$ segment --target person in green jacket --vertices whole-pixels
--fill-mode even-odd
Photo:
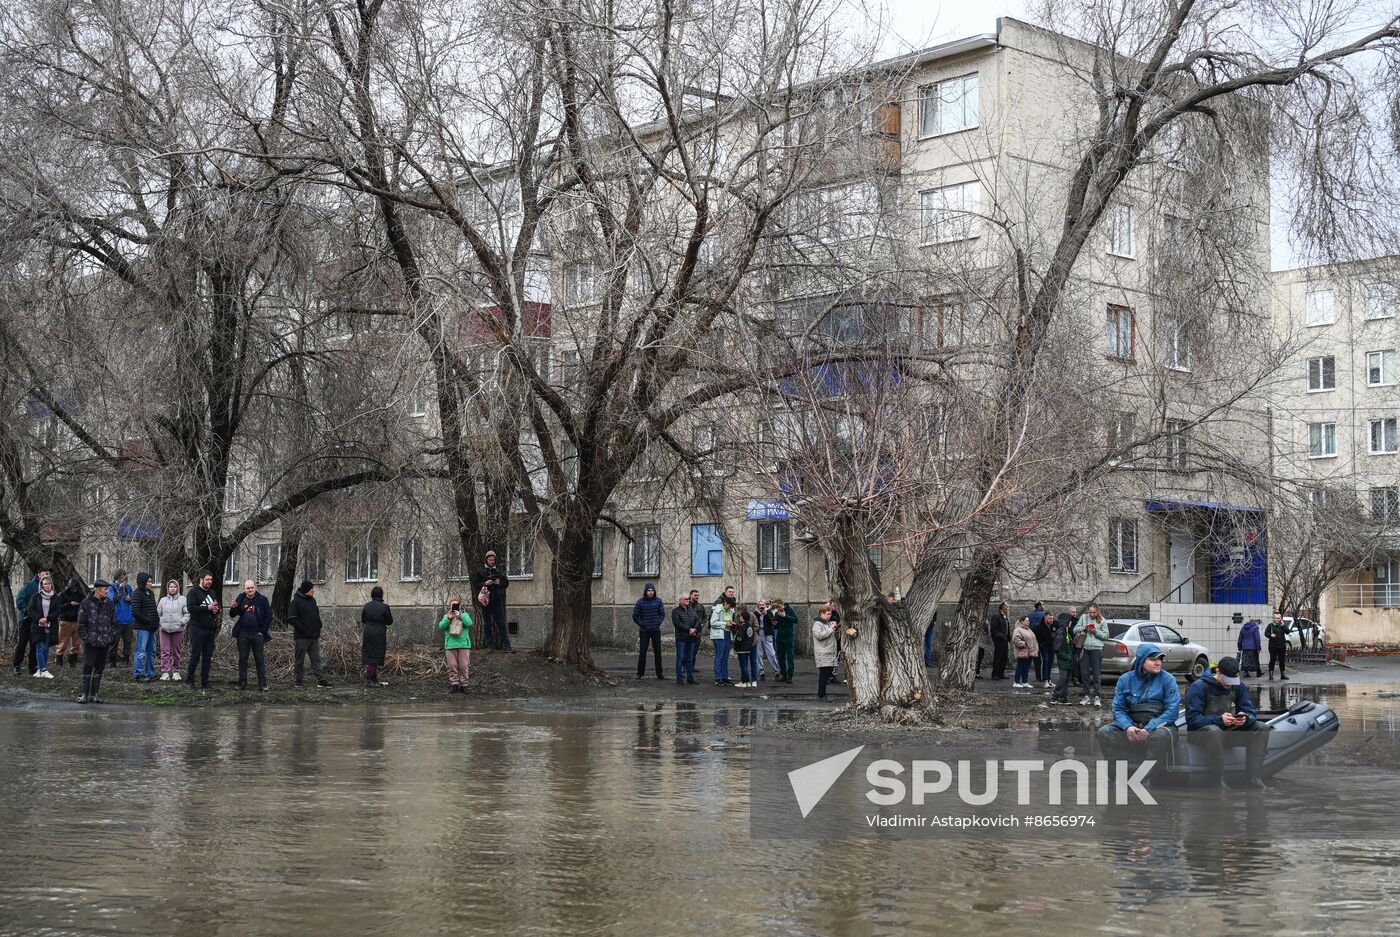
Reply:
[[[795,673],[795,638],[796,628],[799,623],[799,617],[790,604],[775,597],[771,603],[772,612],[778,615],[776,623],[775,644],[780,672],[777,681],[791,684]]]
[[[1101,708],[1102,650],[1109,637],[1108,625],[1103,618],[1097,605],[1091,604],[1077,622],[1075,629],[1075,636],[1084,635],[1082,654],[1080,658],[1081,672],[1085,695],[1079,705],[1093,705]]]
[[[464,607],[460,597],[453,597],[448,610],[437,625],[444,634],[444,646],[450,683],[450,693],[465,693],[469,677],[472,619]]]

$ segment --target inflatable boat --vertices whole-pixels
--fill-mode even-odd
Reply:
[[[1266,780],[1333,740],[1339,727],[1339,719],[1333,710],[1325,704],[1300,700],[1285,711],[1259,711],[1256,717],[1270,728],[1268,752],[1261,771]],[[1191,742],[1183,709],[1177,720],[1177,736],[1171,761],[1165,780],[1167,784],[1188,786],[1207,783],[1209,776],[1205,753]],[[1230,783],[1243,780],[1245,771],[1245,748],[1230,746],[1225,750],[1225,780]]]

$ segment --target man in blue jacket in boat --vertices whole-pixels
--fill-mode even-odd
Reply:
[[[1117,761],[1139,762],[1152,759],[1157,765],[1144,779],[1150,783],[1156,767],[1165,765],[1175,739],[1175,725],[1180,709],[1180,695],[1174,677],[1163,670],[1164,653],[1158,645],[1144,642],[1137,648],[1134,668],[1117,681],[1112,707],[1113,721],[1098,729],[1099,747],[1116,774]]]

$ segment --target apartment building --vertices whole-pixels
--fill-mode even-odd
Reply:
[[[888,64],[898,80],[889,99],[873,103],[868,132],[885,140],[890,163],[884,194],[838,180],[815,202],[903,219],[897,235],[929,264],[995,270],[1008,256],[995,230],[1016,230],[1024,246],[1044,245],[1055,233],[1079,132],[1094,119],[1079,72],[1065,63],[1084,52],[1083,46],[1012,19],[1001,19],[995,32],[946,43]],[[1220,384],[1197,379],[1214,364],[1204,344],[1211,312],[1192,322],[1169,296],[1180,272],[1194,265],[1186,253],[1194,223],[1188,157],[1170,151],[1180,141],[1166,141],[1161,159],[1135,177],[1080,263],[1073,302],[1082,311],[1084,332],[1102,351],[1094,372],[1106,387],[1101,435],[1083,444],[1111,448],[1186,421],[1212,404]],[[1073,568],[1034,576],[1014,558],[999,593],[1015,603],[1098,601],[1108,608],[1142,613],[1154,602],[1242,604],[1267,601],[1265,538],[1241,536],[1256,508],[1195,462],[1193,448],[1206,442],[1183,432],[1168,436],[1164,464],[1117,486],[1098,516],[1086,519],[1082,558]],[[780,494],[733,466],[703,468],[707,491],[723,516],[668,504],[655,483],[666,469],[644,457],[620,492],[611,519],[628,527],[629,540],[610,521],[595,532],[593,595],[598,639],[631,637],[630,605],[650,580],[667,600],[694,587],[708,602],[732,583],[746,600],[778,597],[803,607],[829,598],[824,558],[814,539],[793,520]],[[412,504],[359,510],[360,527],[317,523],[302,546],[299,568],[319,586],[322,605],[348,615],[378,583],[396,607],[420,610],[425,623],[449,596],[468,593],[467,577],[481,558],[462,556],[443,508],[451,499],[427,482]],[[568,326],[568,312],[597,298],[599,273],[584,259],[561,257],[530,284],[538,313],[531,349],[538,369],[566,389],[581,360]],[[510,575],[511,620],[527,644],[549,627],[550,557],[524,520],[510,532],[504,563]],[[906,313],[909,339],[943,348],[978,342],[983,334],[975,303],[953,286]],[[1267,268],[1268,174],[1256,165],[1236,197],[1238,240],[1248,248],[1237,272],[1264,280]],[[156,564],[138,529],[85,532],[81,553],[89,577]],[[280,533],[271,526],[231,556],[224,580],[271,582],[280,559]],[[396,406],[428,437],[435,432],[428,386],[407,380]],[[891,591],[903,591],[911,573],[900,545],[871,543],[871,556]],[[1196,432],[1244,434],[1231,444],[1246,456],[1268,452],[1261,419],[1239,418],[1222,431],[1203,425]],[[231,516],[255,506],[264,496],[254,465],[229,480]],[[1268,313],[1262,292],[1243,289],[1238,313],[1257,322]],[[764,414],[751,415],[754,460],[777,430]],[[704,451],[727,424],[718,420],[690,426],[695,449]],[[473,354],[474,366],[488,374],[493,352],[483,344]],[[956,602],[959,584],[955,579],[945,599]]]
[[[1287,270],[1274,274],[1277,329],[1297,336],[1288,374],[1274,397],[1277,471],[1306,485],[1320,511],[1337,495],[1354,496],[1371,520],[1394,531],[1373,564],[1344,577],[1324,593],[1320,610],[1331,644],[1400,644],[1400,428],[1400,257],[1393,257]]]

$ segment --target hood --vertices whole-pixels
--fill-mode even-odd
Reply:
[[[1139,645],[1135,653],[1135,658],[1133,670],[1139,677],[1146,678],[1146,674],[1143,668],[1143,665],[1150,654],[1163,653],[1159,645],[1150,642]]]
[[[119,583],[126,577],[127,573],[126,569],[117,569],[113,575],[112,583]]]
[[[140,572],[137,577],[137,587],[144,590],[151,581],[152,578],[150,574],[145,572]]]
[[[75,577],[70,577],[65,584],[64,591],[74,590],[79,588],[79,580]]]
[[[653,582],[645,582],[641,598],[646,598],[646,594],[649,590],[653,593],[653,597],[656,597],[656,588]]]

